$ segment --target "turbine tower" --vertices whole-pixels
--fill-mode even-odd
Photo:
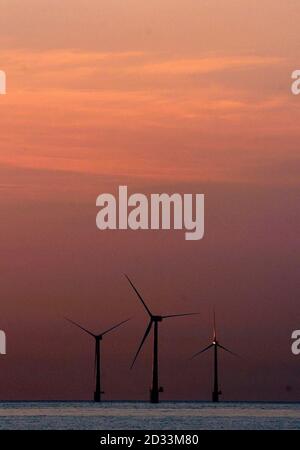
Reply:
[[[203,349],[192,356],[192,359],[208,350],[213,347],[214,349],[214,377],[212,397],[212,401],[215,402],[219,402],[219,397],[222,393],[220,389],[219,391],[218,372],[218,348],[222,349],[236,356],[238,356],[233,352],[220,344],[217,339],[216,324],[215,316],[215,312],[214,310],[213,317],[213,339],[212,343]]]
[[[146,304],[144,300],[140,294],[127,275],[125,275],[131,286],[137,295],[144,307],[150,319],[149,323],[146,330],[139,347],[136,353],[132,363],[131,368],[132,369],[139,354],[153,326],[154,328],[153,353],[152,381],[152,385],[150,391],[150,403],[159,403],[159,393],[163,392],[163,388],[159,386],[159,381],[158,350],[158,324],[164,320],[168,318],[188,316],[197,314],[199,313],[194,313],[180,314],[159,316],[152,313]]]
[[[83,327],[77,323],[67,318],[66,320],[78,327],[85,332],[91,336],[95,339],[95,368],[96,386],[94,394],[94,402],[101,402],[101,396],[104,392],[101,389],[101,369],[100,348],[100,343],[103,338],[103,336],[117,328],[123,324],[129,321],[130,319],[125,320],[110,328],[100,334],[95,334]]]

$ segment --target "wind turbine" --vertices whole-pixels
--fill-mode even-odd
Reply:
[[[216,327],[215,312],[214,310],[213,317],[213,339],[212,343],[203,349],[192,356],[192,359],[208,350],[213,347],[214,349],[214,380],[212,396],[212,401],[215,402],[219,402],[219,395],[223,394],[222,393],[220,389],[219,391],[218,376],[218,348],[220,348],[236,356],[239,356],[235,354],[235,353],[221,345],[218,341],[217,338]]]
[[[79,324],[67,318],[66,320],[78,327],[85,332],[91,336],[95,339],[95,364],[96,384],[96,388],[94,394],[94,402],[101,402],[101,396],[104,392],[101,389],[101,374],[100,353],[100,343],[103,338],[103,336],[117,328],[123,324],[129,321],[130,319],[125,320],[119,323],[108,329],[100,334],[95,334],[83,327]]]
[[[131,286],[135,292],[142,303],[144,307],[150,318],[150,320],[143,337],[139,347],[135,355],[134,359],[132,363],[131,368],[132,369],[139,354],[153,326],[154,326],[153,356],[152,381],[152,385],[150,391],[150,399],[151,403],[159,403],[159,393],[163,392],[163,388],[159,387],[158,372],[158,323],[168,318],[188,316],[198,314],[198,313],[179,314],[171,315],[158,316],[153,314],[148,307],[140,294],[127,275],[125,275]]]

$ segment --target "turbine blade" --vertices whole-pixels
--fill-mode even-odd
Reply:
[[[101,336],[103,336],[113,330],[119,327],[123,324],[129,321],[130,319],[131,318],[127,319],[119,323],[108,329],[102,333],[101,332]]]
[[[162,316],[163,319],[170,318],[180,317],[187,316],[197,315],[201,313],[183,313],[185,314],[180,314],[168,315]]]
[[[144,343],[148,336],[151,330],[152,326],[152,320],[150,321],[145,333],[138,349],[135,355],[134,359],[130,368],[132,369],[139,354],[142,348]]]
[[[79,324],[67,318],[64,319],[68,321],[69,321],[69,322],[78,327],[90,335],[94,337],[95,337],[97,336],[90,331],[83,327]]]
[[[216,325],[215,308],[213,311],[213,341],[216,341],[217,340]]]
[[[217,346],[230,353],[235,356],[240,358],[241,357],[237,354],[233,352],[225,347],[218,343]]]
[[[206,347],[192,356],[190,359],[192,359],[201,354],[202,353],[203,353],[212,347],[213,347],[213,344],[210,344],[210,345]]]
[[[135,292],[141,301],[146,310],[150,317],[152,317],[152,313],[151,312],[147,306],[145,302],[140,294],[127,275],[125,274],[124,274],[127,279]]]

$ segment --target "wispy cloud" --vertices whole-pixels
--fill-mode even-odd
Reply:
[[[71,50],[54,50],[42,52],[23,50],[0,52],[0,56],[7,66],[10,93],[3,100],[4,112],[0,125],[2,144],[0,163],[26,169],[118,176],[137,177],[141,174],[145,179],[220,180],[261,180],[261,172],[252,162],[257,156],[260,161],[269,161],[270,154],[276,154],[277,161],[294,155],[294,143],[283,149],[281,142],[287,134],[287,125],[292,106],[289,91],[279,92],[271,85],[261,86],[261,77],[269,67],[273,71],[281,68],[282,59],[249,55],[229,57],[215,55],[203,57],[196,56],[183,59],[172,55],[137,52],[86,52]],[[289,136],[293,136],[292,142],[300,138],[297,124],[289,123]],[[224,82],[225,71],[231,82]],[[201,75],[201,81],[197,78],[189,75]],[[286,180],[286,173],[281,178]]]
[[[268,57],[250,56],[230,57],[210,56],[212,57],[201,57],[185,59],[179,58],[181,59],[174,58],[163,60],[159,62],[152,62],[145,64],[138,68],[139,71],[146,74],[157,74],[176,75],[201,73],[204,74],[225,70],[232,70],[244,68],[255,67],[278,65],[284,60],[282,58]],[[128,70],[135,70],[132,68]]]

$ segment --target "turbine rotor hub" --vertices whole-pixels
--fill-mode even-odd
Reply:
[[[152,316],[152,320],[155,322],[162,322],[163,318],[162,316]]]

